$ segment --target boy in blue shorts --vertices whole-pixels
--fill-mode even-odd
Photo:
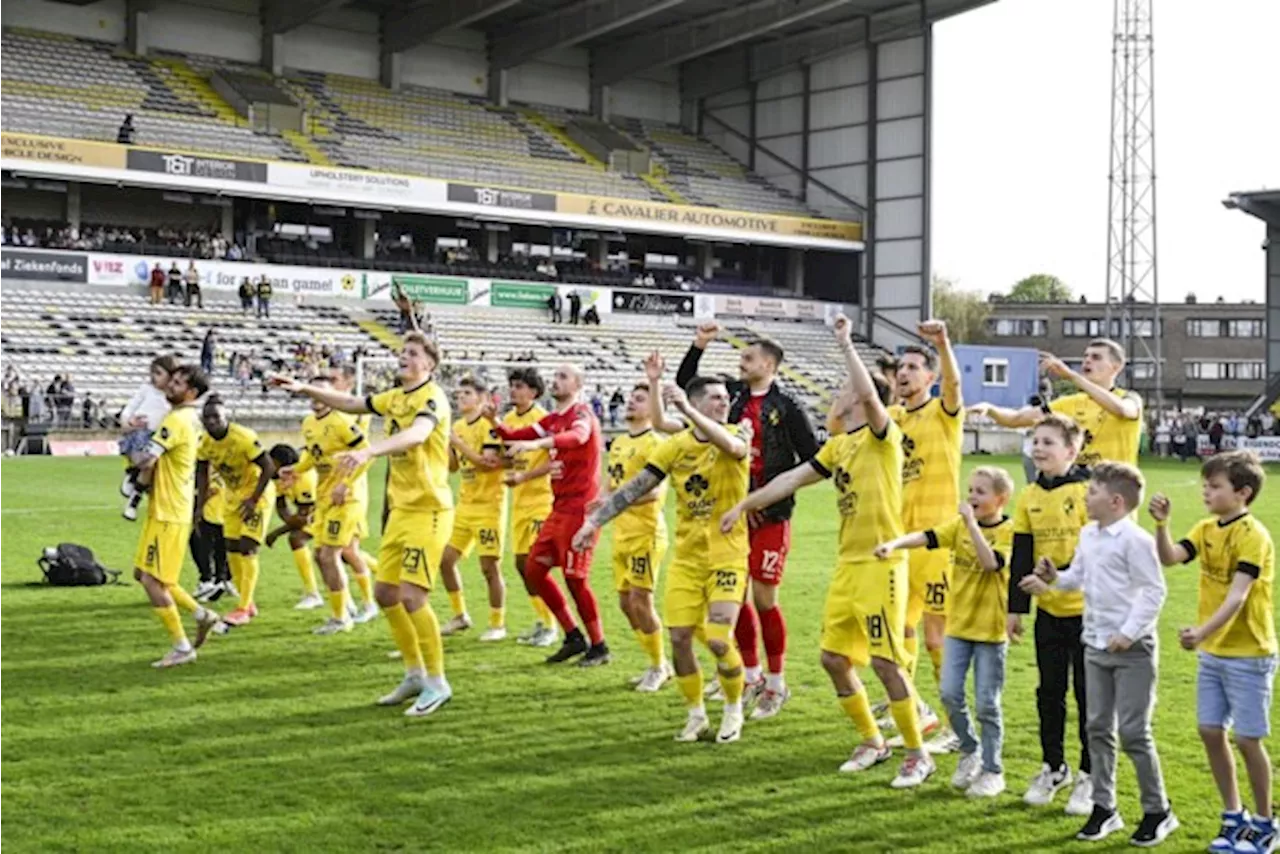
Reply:
[[[1198,649],[1197,708],[1199,730],[1224,807],[1221,829],[1208,850],[1238,854],[1268,854],[1276,849],[1277,835],[1272,811],[1271,767],[1263,741],[1270,733],[1269,714],[1277,657],[1273,592],[1275,565],[1274,545],[1267,529],[1248,511],[1266,479],[1258,458],[1248,451],[1215,454],[1201,468],[1203,501],[1211,516],[1197,523],[1183,540],[1173,543],[1167,527],[1172,503],[1162,495],[1153,496],[1149,509],[1155,521],[1158,553],[1164,566],[1200,559],[1198,626],[1180,630],[1180,644],[1187,650]],[[1256,805],[1252,819],[1243,808],[1236,781],[1235,760],[1226,735],[1231,728],[1243,759]]]

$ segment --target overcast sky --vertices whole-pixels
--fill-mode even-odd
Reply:
[[[1017,279],[1034,272],[1051,272],[1091,299],[1101,299],[1105,291],[1112,15],[1112,0],[1002,0],[939,23],[935,28],[933,162],[933,271],[980,291],[1007,290]],[[1219,0],[1209,4],[1177,0],[1156,0],[1154,24],[1160,301],[1181,301],[1189,291],[1205,298],[1263,299],[1263,223],[1219,204],[1231,191],[1280,187],[1280,114],[1274,99],[1276,41],[1280,28],[1280,0]]]

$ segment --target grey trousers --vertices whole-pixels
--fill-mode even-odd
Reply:
[[[1115,794],[1117,731],[1120,746],[1133,762],[1139,784],[1141,804],[1145,814],[1160,813],[1169,809],[1161,769],[1152,733],[1151,722],[1156,699],[1156,666],[1158,647],[1155,636],[1137,640],[1128,651],[1114,653],[1085,646],[1085,666],[1087,693],[1087,728],[1095,805],[1111,810],[1116,808]]]

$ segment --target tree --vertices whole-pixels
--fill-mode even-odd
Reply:
[[[1037,303],[1064,303],[1072,301],[1073,297],[1071,289],[1057,277],[1050,274],[1038,273],[1029,276],[1016,283],[1007,296],[1007,301]]]
[[[935,275],[932,284],[932,308],[934,317],[946,322],[952,342],[973,344],[985,342],[988,337],[987,320],[991,311],[990,305],[978,291],[960,289],[955,282]]]

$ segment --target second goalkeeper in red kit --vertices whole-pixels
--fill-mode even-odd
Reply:
[[[554,665],[582,655],[579,666],[592,666],[609,663],[611,657],[603,633],[597,601],[587,582],[596,540],[581,550],[574,550],[571,541],[585,519],[587,506],[598,494],[603,447],[600,424],[587,404],[581,401],[583,378],[580,368],[567,364],[557,367],[550,388],[556,410],[534,425],[514,429],[498,423],[495,429],[510,455],[544,448],[552,454],[553,507],[528,555],[525,572],[532,587],[536,589],[566,634],[561,648],[546,660]],[[586,631],[585,638],[550,570],[560,567]]]

